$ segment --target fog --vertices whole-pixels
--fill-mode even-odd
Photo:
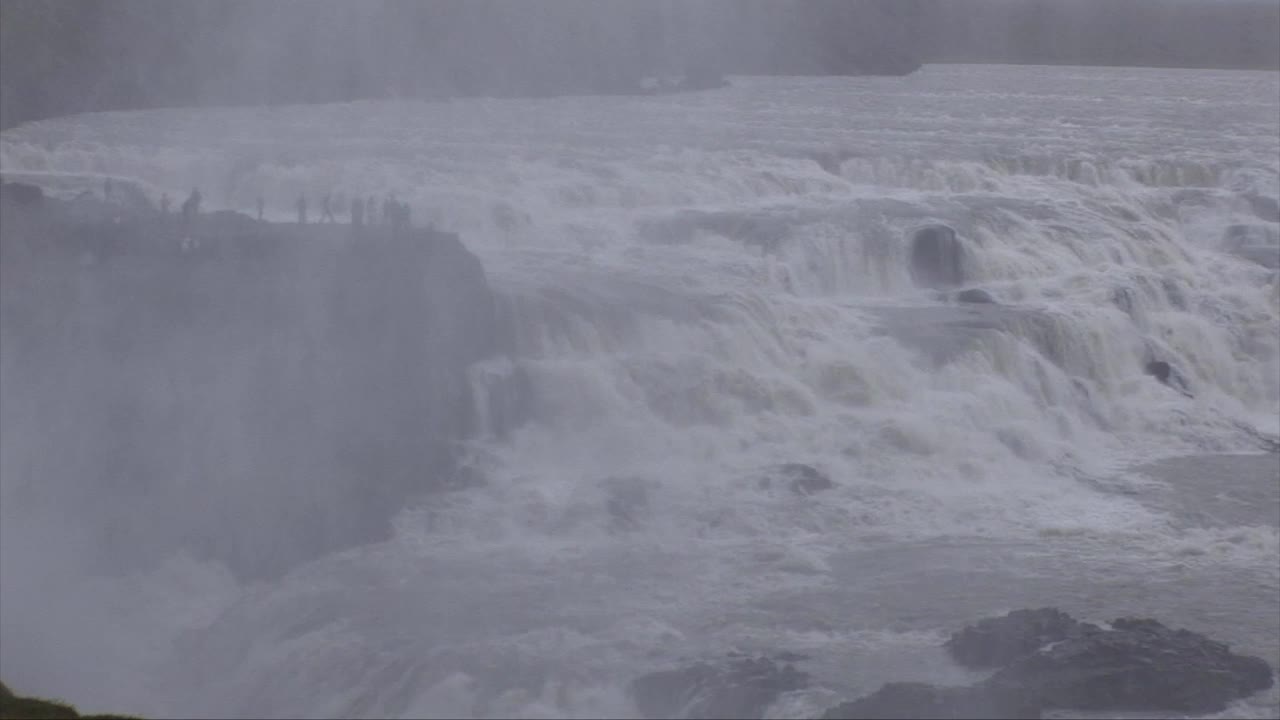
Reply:
[[[787,0],[626,2],[622,0],[434,0],[430,2],[298,0],[262,3],[245,0],[89,0],[73,3],[42,0],[7,0],[0,23],[0,128],[30,119],[79,111],[154,106],[318,102],[371,98],[638,92],[643,77],[692,75],[701,83],[729,74],[901,74],[931,62],[990,62],[1280,68],[1280,5],[1272,0],[1135,0],[1116,3],[1103,0]]]
[[[1277,144],[1280,2],[1273,0],[95,0],[0,0],[0,587],[0,679],[25,693],[62,696],[90,710],[192,716],[638,716],[636,676],[742,652],[801,658],[813,686],[750,706],[756,716],[808,717],[897,679],[958,686],[977,677],[944,659],[936,641],[963,623],[1021,606],[1060,605],[1083,618],[1158,615],[1276,662],[1280,632],[1273,622],[1279,530],[1267,512],[1280,397],[1280,171]],[[1213,461],[1237,453],[1218,494],[1132,469],[1155,459]],[[1272,716],[1280,697],[1266,694],[1241,713]],[[195,187],[206,204],[186,220],[177,208]],[[411,228],[383,213],[402,200]],[[297,199],[309,201],[310,222],[294,222]],[[331,200],[337,221],[316,221]]]

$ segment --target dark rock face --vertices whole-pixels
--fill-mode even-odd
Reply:
[[[993,694],[978,688],[941,687],[921,683],[888,683],[871,695],[832,708],[823,715],[823,720],[905,720],[928,719],[959,720],[970,718],[982,718],[990,720],[1021,720],[1040,717],[1040,706],[1016,696]]]
[[[1254,214],[1262,220],[1275,223],[1280,223],[1280,200],[1274,197],[1259,195],[1250,195],[1247,199]]]
[[[1033,610],[1018,610],[1001,617],[984,619],[953,634],[943,646],[960,665],[978,669],[999,667],[1038,650],[1048,644],[1060,641],[1079,631],[1083,625],[1060,610],[1052,607]]]
[[[722,664],[698,663],[684,668],[650,673],[633,680],[630,689],[638,709],[647,718],[762,718],[768,707],[784,693],[809,687],[810,680],[807,674],[794,668],[789,661],[800,658],[787,655],[781,664],[767,657],[735,657]]]
[[[1174,389],[1187,396],[1192,397],[1188,382],[1168,361],[1154,360],[1147,363],[1144,367],[1144,372],[1154,377],[1159,381],[1169,387]]]
[[[1222,247],[1226,252],[1259,264],[1270,269],[1280,269],[1280,230],[1265,224],[1233,224],[1224,231]]]
[[[498,340],[493,300],[480,263],[453,234],[368,228],[356,236],[347,225],[273,225],[226,213],[202,216],[189,228],[176,217],[126,217],[108,224],[72,220],[67,203],[47,198],[43,212],[6,210],[0,229],[0,375],[5,397],[0,406],[0,462],[7,484],[31,488],[33,502],[65,513],[82,532],[92,563],[107,569],[147,564],[179,548],[224,563],[242,577],[269,577],[320,554],[387,536],[390,518],[412,495],[448,487],[457,475],[458,445],[471,431],[474,405],[467,373],[470,364],[491,354]]]
[[[652,513],[652,496],[656,484],[641,477],[619,477],[606,479],[602,488],[605,494],[604,505],[610,519],[612,530],[632,530],[641,526]]]
[[[955,298],[958,303],[980,304],[996,304],[995,298],[986,291],[980,288],[970,288],[957,292]]]
[[[838,177],[841,176],[841,170],[844,162],[855,156],[853,152],[842,150],[836,150],[834,151],[822,151],[813,153],[811,157],[822,169],[829,173]]]
[[[808,495],[833,488],[834,484],[830,477],[810,465],[799,463],[785,463],[772,468],[769,475],[762,480],[762,484],[766,487],[771,487],[775,480],[784,485],[793,492],[800,495]]]
[[[783,464],[768,466],[759,480],[760,487],[767,489],[778,487],[784,487],[799,495],[809,495],[836,487],[827,474],[811,465],[806,465],[802,462],[783,462]]]
[[[1046,707],[1080,710],[1151,711],[1205,713],[1222,711],[1229,702],[1269,688],[1273,681],[1271,668],[1263,659],[1232,654],[1227,646],[1187,630],[1173,630],[1154,620],[1125,618],[1112,621],[1110,630],[1079,634],[1014,661],[983,684],[991,693],[1036,699]]]
[[[1168,383],[1172,370],[1170,364],[1164,361],[1152,361],[1147,363],[1144,369],[1145,373],[1154,377],[1162,383]]]
[[[37,186],[14,182],[12,183],[7,182],[0,185],[0,205],[12,205],[16,207],[35,209],[42,207],[44,200],[43,190]]]
[[[1079,622],[1057,609],[1020,610],[1002,617],[983,620],[952,635],[944,646],[960,664],[975,668],[1002,667],[987,680],[968,687],[938,687],[920,683],[890,683],[867,697],[832,708],[825,718],[998,718],[1039,717],[1043,710],[1084,710],[1088,711],[1206,713],[1223,711],[1229,702],[1269,688],[1273,682],[1272,668],[1262,659],[1233,654],[1227,646],[1188,630],[1173,630],[1154,620],[1125,618],[1113,621],[1108,629]]]
[[[952,287],[963,284],[965,279],[963,265],[964,249],[954,230],[946,225],[936,225],[922,228],[916,231],[912,237],[909,255],[911,276],[917,286],[931,288]]]

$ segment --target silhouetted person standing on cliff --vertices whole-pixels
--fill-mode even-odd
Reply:
[[[364,200],[358,197],[352,200],[351,207],[351,223],[353,227],[358,227],[363,225],[364,215]]]
[[[391,194],[382,202],[382,218],[383,224],[390,225],[395,225],[395,217],[394,210],[396,202],[395,195]]]
[[[264,220],[264,200],[262,196],[258,196],[256,201],[257,211],[257,219],[260,223]]]
[[[326,193],[322,199],[322,222],[335,223],[336,221],[331,208],[331,193]]]
[[[296,202],[297,214],[297,222],[301,225],[305,225],[307,221],[307,205],[304,194],[299,196]]]
[[[193,189],[191,194],[182,206],[182,212],[184,224],[191,225],[199,213],[201,200],[201,196],[198,189]]]

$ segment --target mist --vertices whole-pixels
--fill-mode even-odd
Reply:
[[[0,127],[63,113],[145,107],[346,101],[360,99],[455,97],[461,95],[528,96],[640,92],[644,77],[692,75],[708,83],[724,75],[816,75],[905,74],[928,62],[989,62],[1255,68],[1280,68],[1280,5],[1270,0],[1137,0],[1119,3],[1090,0],[785,0],[781,2],[710,0],[648,2],[558,0],[524,3],[507,0],[434,0],[430,2],[287,0],[267,4],[240,0],[91,0],[75,3],[40,0],[10,0],[3,7],[0,82]]]
[[[1280,3],[1272,0],[506,0],[85,0],[2,0],[0,21],[0,680],[18,695],[62,698],[82,710],[159,717],[872,717],[940,712],[994,717],[1089,712],[1274,717],[1280,648],[1280,455]],[[966,654],[951,635],[980,638]]]

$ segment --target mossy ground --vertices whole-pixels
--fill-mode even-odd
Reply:
[[[0,720],[39,720],[73,718],[92,718],[98,720],[138,720],[129,716],[113,715],[81,715],[70,705],[56,701],[43,699],[17,696],[0,682]]]

